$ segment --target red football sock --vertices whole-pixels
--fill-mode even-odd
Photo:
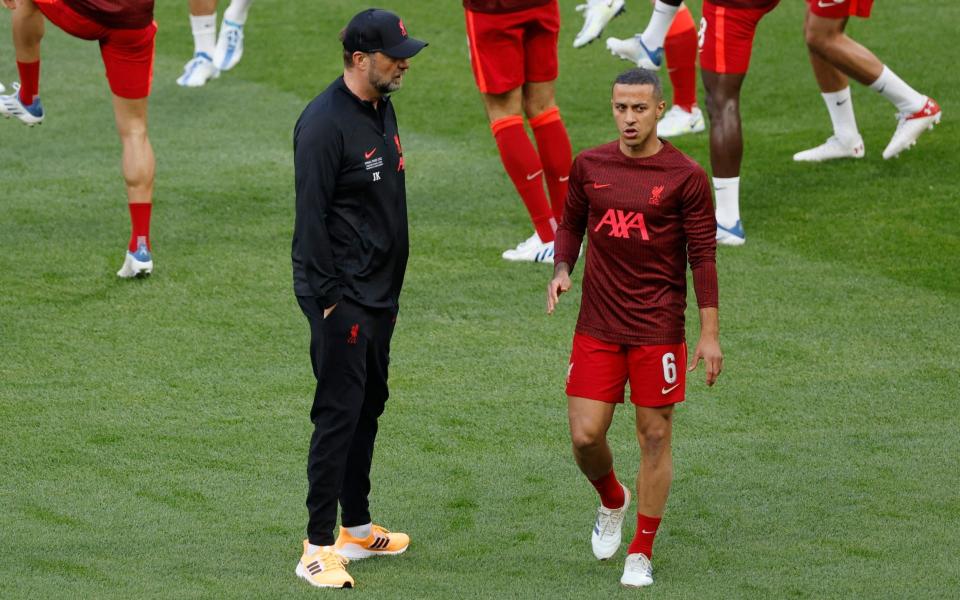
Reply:
[[[649,558],[652,558],[652,550],[657,530],[661,521],[661,517],[651,517],[638,513],[637,518],[637,527],[635,536],[629,547],[628,554],[641,553],[645,555]]]
[[[681,6],[674,19],[665,41],[664,46],[669,75],[673,88],[673,104],[680,107],[689,112],[697,105],[696,89],[696,61],[698,50],[698,38],[695,26],[690,12],[685,6]]]
[[[557,107],[553,107],[534,117],[530,121],[543,167],[553,213],[556,221],[560,222],[567,192],[568,182],[572,160],[572,148],[568,134]]]
[[[618,480],[612,468],[608,474],[596,480],[590,480],[590,482],[595,488],[600,496],[602,505],[609,509],[613,509],[622,508],[626,500],[623,487]]]
[[[40,60],[33,62],[27,63],[16,61],[20,79],[19,99],[25,107],[33,103],[35,97],[39,91]]]
[[[534,226],[542,242],[554,241],[555,235],[556,223],[543,186],[542,174],[544,169],[539,157],[524,128],[522,117],[514,115],[498,119],[491,124],[491,129],[496,140],[506,172],[513,182],[529,213]]]
[[[135,252],[139,244],[140,238],[147,244],[148,249],[151,249],[149,235],[150,220],[151,216],[152,203],[148,202],[132,202],[128,203],[131,220],[131,235],[128,246],[129,252]]]

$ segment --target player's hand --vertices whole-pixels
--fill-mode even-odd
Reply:
[[[334,304],[324,309],[323,318],[325,319],[334,311],[337,306],[337,303]]]
[[[567,270],[558,270],[547,286],[547,314],[552,314],[559,301],[559,296],[570,289],[572,284]]]
[[[687,371],[692,371],[696,369],[701,359],[704,361],[706,370],[706,384],[711,387],[716,381],[722,369],[723,359],[721,350],[718,339],[714,336],[709,336],[705,337],[701,337],[696,347]]]

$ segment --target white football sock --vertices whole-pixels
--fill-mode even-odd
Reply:
[[[716,217],[719,224],[727,228],[733,228],[740,219],[739,204],[739,177],[725,178],[712,177],[715,194],[716,210]]]
[[[349,534],[355,538],[364,539],[370,536],[372,532],[372,523],[368,523],[360,526],[344,527]]]
[[[307,554],[312,555],[324,547],[316,545],[315,545],[308,543]]]
[[[926,97],[919,93],[897,76],[894,72],[884,65],[881,75],[869,87],[879,93],[896,106],[899,111],[912,114],[922,109],[926,102]]]
[[[248,13],[253,0],[232,0],[229,6],[224,13],[224,19],[229,20],[238,24],[243,25],[247,19]]]
[[[836,92],[825,92],[821,94],[828,110],[833,127],[835,137],[842,143],[849,146],[854,144],[859,137],[852,101],[850,86]]]
[[[665,38],[675,16],[679,9],[679,6],[672,6],[661,1],[657,0],[647,26],[641,35],[641,39],[643,43],[650,51],[654,51],[658,48],[663,47]]]
[[[198,16],[190,15],[190,22],[195,44],[195,53],[203,52],[212,57],[214,53],[216,44],[216,13],[209,15],[204,15]]]

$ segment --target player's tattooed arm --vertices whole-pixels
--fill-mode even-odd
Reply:
[[[701,359],[704,361],[706,373],[706,384],[711,387],[716,381],[722,369],[723,359],[719,341],[718,309],[714,307],[706,307],[700,309],[701,334],[687,371],[693,371],[698,365]]]
[[[547,314],[552,314],[559,301],[559,296],[569,290],[571,286],[570,271],[570,266],[565,262],[561,261],[555,264],[554,276],[548,284],[547,291]]]

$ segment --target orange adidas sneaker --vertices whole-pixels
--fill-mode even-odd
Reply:
[[[309,554],[309,540],[303,540],[303,553],[296,568],[296,574],[315,587],[330,588],[352,588],[355,580],[347,573],[345,566],[350,560],[341,556],[331,547],[321,547],[312,554]]]
[[[407,534],[391,532],[380,526],[373,524],[371,535],[364,539],[353,537],[344,527],[340,527],[340,532],[334,547],[340,555],[351,560],[356,560],[381,555],[397,555],[407,551],[411,540]]]

